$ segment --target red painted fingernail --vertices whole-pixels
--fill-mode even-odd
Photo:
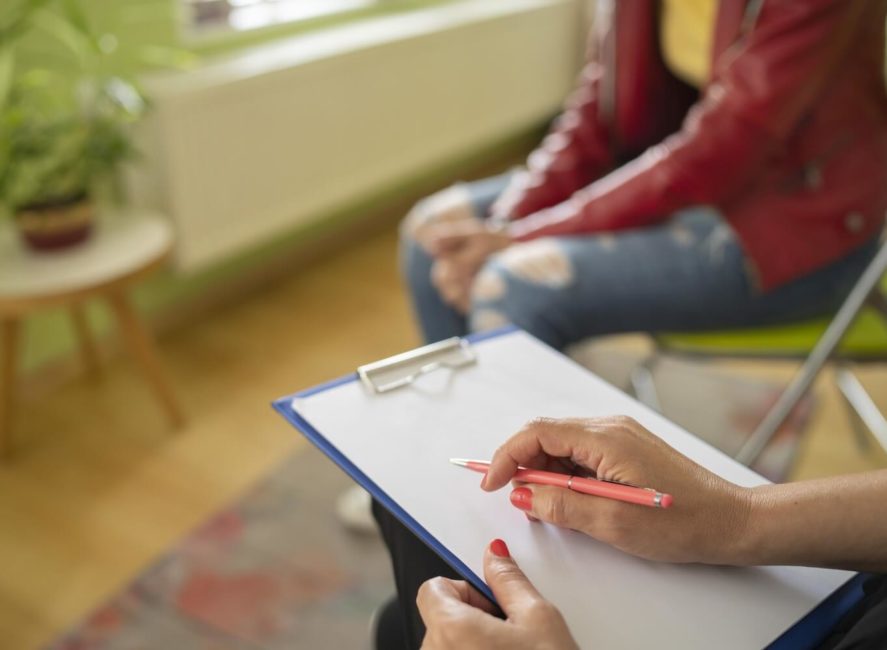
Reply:
[[[499,539],[494,539],[490,544],[490,549],[493,554],[498,557],[505,558],[509,558],[510,554],[507,546],[503,540]]]
[[[532,493],[530,489],[525,487],[521,487],[513,490],[510,495],[511,503],[516,507],[527,512],[532,509]]]

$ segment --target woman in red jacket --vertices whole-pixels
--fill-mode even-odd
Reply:
[[[511,322],[559,348],[588,336],[618,332],[746,327],[802,319],[834,311],[876,251],[887,205],[887,102],[883,78],[886,0],[599,0],[590,62],[551,133],[528,159],[526,171],[451,188],[418,204],[404,223],[403,267],[425,336],[428,341]],[[448,566],[377,503],[373,510],[392,555],[399,598],[382,611],[377,647],[419,647],[426,631],[414,604],[419,585],[432,576],[455,576]]]
[[[755,326],[808,318],[834,311],[874,253],[887,206],[887,101],[883,82],[885,1],[877,0],[742,1],[691,0],[656,3],[645,0],[600,1],[590,62],[551,133],[529,158],[525,171],[454,187],[419,203],[404,222],[403,266],[422,328],[428,341],[513,322],[558,348],[588,336],[627,331],[667,331]]]

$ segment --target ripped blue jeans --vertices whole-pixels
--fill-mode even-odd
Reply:
[[[408,226],[402,229],[401,266],[425,340],[429,342],[513,323],[559,350],[586,337],[632,332],[687,332],[771,325],[833,314],[876,252],[877,238],[823,269],[767,293],[756,288],[747,259],[735,235],[714,208],[701,206],[678,211],[668,221],[651,227],[598,235],[546,238],[516,244],[489,259],[473,281],[470,311],[463,316],[442,301],[430,279],[432,259],[412,238]],[[508,174],[457,186],[417,204],[407,220],[412,225],[441,217],[441,203],[464,201],[475,218],[483,218],[508,181]]]

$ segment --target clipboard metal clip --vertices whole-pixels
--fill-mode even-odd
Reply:
[[[458,337],[448,339],[428,345],[369,364],[358,367],[357,373],[362,383],[374,393],[385,393],[410,384],[423,375],[442,369],[456,369],[475,363],[477,358],[471,344],[465,339]]]

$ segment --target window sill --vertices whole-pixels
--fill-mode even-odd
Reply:
[[[238,49],[269,43],[277,39],[291,37],[362,20],[413,11],[453,1],[447,0],[343,0],[342,5],[336,10],[303,18],[284,21],[267,21],[263,24],[240,28],[224,24],[196,27],[185,24],[185,17],[181,16],[179,41],[183,46],[197,54],[206,55],[229,53]]]

